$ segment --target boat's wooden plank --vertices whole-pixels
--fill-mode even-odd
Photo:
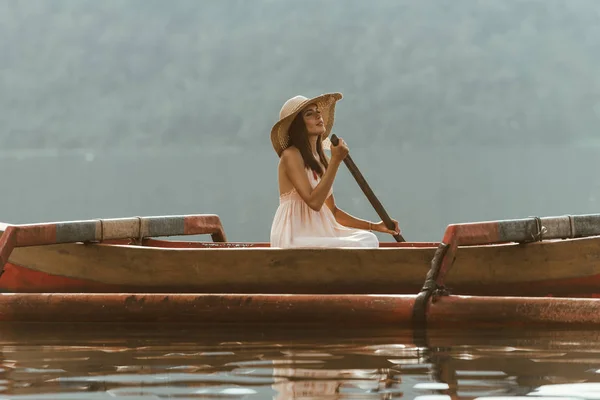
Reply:
[[[17,247],[48,245],[64,243],[87,242],[100,242],[106,240],[131,238],[140,239],[149,237],[194,235],[209,234],[213,236],[213,240],[225,241],[226,237],[219,216],[210,214],[202,214],[200,215],[184,215],[140,217],[57,222],[34,224],[8,225],[4,223],[4,228],[12,226],[17,232]]]
[[[413,327],[412,312],[416,296],[412,295],[379,296],[367,295],[319,295],[175,294],[8,294],[0,295],[0,320],[6,322],[157,322],[180,321],[201,324],[223,323],[230,324],[262,323],[340,326],[397,326]],[[536,326],[551,327],[600,327],[600,299],[508,298],[504,297],[448,296],[429,306],[427,313],[428,326],[444,328],[459,326],[476,327]]]
[[[176,248],[244,248],[259,247],[266,248],[270,247],[269,242],[211,242],[189,241],[180,241],[151,239],[143,239],[142,245],[153,247]],[[438,246],[440,242],[379,242],[379,248],[432,248]],[[110,241],[110,244],[131,244],[121,241],[115,241]]]
[[[101,242],[105,240],[115,239],[136,238],[141,240],[145,237],[210,234],[213,240],[225,242],[226,238],[220,219],[217,215],[181,215],[177,216],[142,217],[72,221],[49,223],[13,225],[5,225],[6,231],[14,231],[10,235],[2,233],[0,240],[0,271],[1,271],[13,249],[21,247],[50,245],[65,243],[88,242]]]
[[[600,214],[589,214],[587,215],[572,215],[552,217],[534,217],[518,219],[452,224],[447,227],[442,242],[447,244],[454,243],[458,245],[476,245],[511,242],[525,243],[550,239],[561,239],[576,238],[600,235]]]
[[[103,283],[142,286],[237,286],[257,284],[283,289],[301,282],[303,286],[350,285],[363,284],[368,285],[389,284],[390,280],[404,280],[422,283],[434,248],[376,249],[282,249],[260,248],[222,249],[183,249],[86,244],[64,244],[15,249],[10,259],[11,263],[52,274],[91,280]]]
[[[325,290],[337,291],[352,287],[375,292],[384,288],[394,294],[407,287],[421,288],[435,248],[325,249],[288,249],[252,248],[188,249],[76,244],[65,244],[15,249],[10,259],[11,263],[50,274],[94,281],[107,284],[146,287],[197,288],[217,288],[236,290],[261,286],[272,292],[283,293],[294,288],[306,288],[321,292]],[[507,294],[516,285],[530,285],[533,291],[537,282],[556,281],[558,287],[561,281],[597,277],[600,273],[600,237],[561,241],[550,241],[527,244],[515,244],[463,247],[458,251],[454,269],[446,276],[446,283],[452,289],[468,287],[474,289],[506,286]],[[597,280],[590,280],[590,285],[596,285]]]
[[[481,326],[516,326],[551,325],[555,323],[573,327],[581,325],[600,326],[600,314],[591,316],[590,313],[598,313],[600,309],[600,299],[549,298],[529,297],[506,297],[444,296],[436,302],[428,305],[427,316],[427,326],[432,328],[439,327],[451,327],[466,323]]]
[[[446,274],[446,282],[451,288],[453,284],[470,282],[474,283],[495,281],[504,283],[533,282],[542,280],[576,278],[600,274],[600,238],[596,237],[578,239],[549,241],[524,244],[511,244],[492,246],[473,246],[460,248],[456,253],[453,269]]]

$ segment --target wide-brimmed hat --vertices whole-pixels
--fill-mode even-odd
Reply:
[[[335,92],[320,95],[312,98],[308,98],[300,95],[293,97],[286,101],[280,111],[279,118],[271,130],[271,142],[279,157],[290,144],[289,127],[296,116],[302,109],[311,104],[316,104],[320,111],[323,118],[324,124],[326,130],[323,136],[324,140],[329,135],[333,126],[336,102],[342,99],[342,94]]]

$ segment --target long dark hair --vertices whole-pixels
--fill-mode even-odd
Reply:
[[[313,155],[308,137],[308,133],[303,118],[302,113],[298,113],[294,120],[292,122],[289,128],[290,141],[291,145],[295,146],[300,152],[306,168],[309,168],[314,171],[321,177],[325,172]],[[328,165],[328,161],[325,155],[322,144],[322,137],[318,136],[316,144],[317,153],[319,156],[320,161],[327,169]]]

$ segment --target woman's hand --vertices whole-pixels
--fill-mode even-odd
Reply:
[[[347,144],[345,143],[343,139],[339,138],[339,143],[336,145],[331,145],[331,160],[337,162],[341,163],[346,156],[348,155],[349,151]]]
[[[398,221],[392,219],[393,224],[394,222],[395,229],[393,230],[388,229],[383,221],[381,221],[377,223],[372,225],[372,229],[379,232],[386,233],[393,235],[400,234],[401,232],[400,228],[399,227]]]

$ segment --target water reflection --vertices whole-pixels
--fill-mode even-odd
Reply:
[[[403,398],[424,400],[437,399],[563,398],[600,399],[600,346],[597,332],[523,331],[458,331],[430,332],[421,342],[404,330],[378,331],[275,331],[260,327],[250,330],[183,327],[127,326],[86,326],[9,325],[0,327],[0,399],[163,399],[167,398],[188,399],[210,398],[229,399],[282,399],[315,398],[390,399]]]

